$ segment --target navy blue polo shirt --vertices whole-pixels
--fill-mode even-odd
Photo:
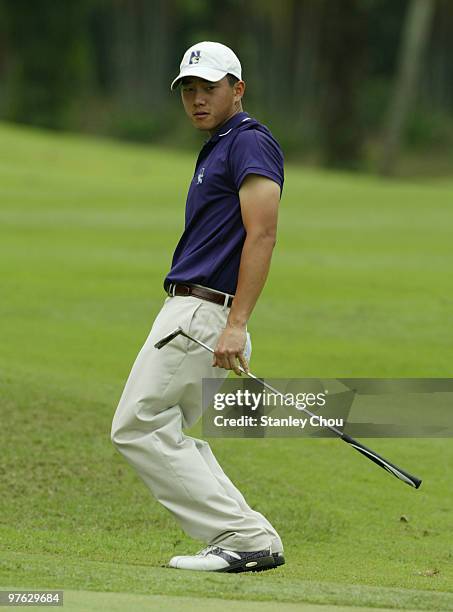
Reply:
[[[187,197],[185,215],[185,228],[174,253],[171,269],[164,281],[164,289],[171,283],[189,283],[198,284],[231,294],[236,291],[241,254],[246,235],[240,209],[239,190],[244,179],[249,173],[266,176],[276,182],[282,191],[284,179],[283,156],[281,149],[268,128],[244,112],[239,112],[222,125],[204,145],[199,154]]]

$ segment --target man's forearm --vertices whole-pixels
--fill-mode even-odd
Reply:
[[[235,296],[230,311],[227,322],[227,326],[236,327],[245,327],[259,296],[265,284],[269,269],[273,250],[275,243],[275,236],[267,234],[252,234],[248,233],[243,246],[239,269],[238,282]]]

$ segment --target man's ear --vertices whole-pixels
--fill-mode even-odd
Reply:
[[[243,96],[245,92],[245,82],[243,81],[239,81],[234,84],[234,101],[236,102],[240,101]]]

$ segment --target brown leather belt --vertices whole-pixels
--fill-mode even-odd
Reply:
[[[207,288],[203,288],[185,284],[175,284],[173,283],[168,286],[167,290],[168,296],[192,296],[224,306],[226,301],[227,308],[231,307],[234,298],[228,295],[229,294],[215,292]]]

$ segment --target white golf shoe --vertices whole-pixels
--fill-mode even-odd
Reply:
[[[283,552],[272,553],[270,549],[252,552],[243,552],[233,551],[214,546],[208,546],[192,556],[176,556],[171,559],[169,563],[169,567],[181,569],[222,572],[233,572],[262,571],[275,568],[285,563]]]

